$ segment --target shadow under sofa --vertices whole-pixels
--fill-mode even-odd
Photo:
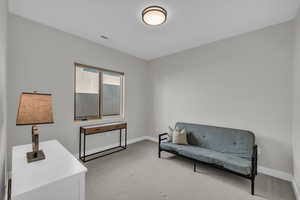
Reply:
[[[194,161],[194,171],[196,171],[196,166],[197,162],[209,165],[229,172],[248,179],[251,180],[251,194],[254,195],[255,179],[257,172],[257,146],[255,143],[255,135],[250,131],[228,128],[219,127],[197,124],[178,122],[175,127],[181,129],[186,129],[188,145],[179,145],[171,142],[167,142],[167,137],[168,133],[163,133],[159,135],[158,157],[161,158],[161,152],[163,151],[171,153],[190,159]]]

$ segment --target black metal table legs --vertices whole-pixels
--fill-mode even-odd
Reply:
[[[86,162],[102,157],[118,152],[123,150],[127,149],[127,128],[125,128],[124,145],[122,143],[123,134],[122,131],[124,129],[120,129],[119,138],[119,145],[115,147],[104,149],[106,150],[99,151],[94,153],[86,154],[86,142],[87,144],[86,138],[86,134],[85,134],[80,131],[79,136],[79,159],[84,162]],[[82,142],[83,144],[83,156],[82,153]],[[82,140],[82,136],[83,138],[83,143]],[[101,155],[98,155],[99,154]]]

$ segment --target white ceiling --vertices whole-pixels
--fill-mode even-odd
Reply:
[[[298,0],[159,0],[59,0],[10,0],[9,6],[10,12],[41,23],[79,36],[98,43],[127,53],[146,60],[149,60],[214,41],[265,27],[292,19],[296,14],[298,6]],[[150,27],[143,24],[141,20],[141,13],[144,8],[150,5],[159,5],[165,8],[168,12],[168,19],[166,23],[158,27]],[[109,40],[100,39],[101,34],[109,37]]]

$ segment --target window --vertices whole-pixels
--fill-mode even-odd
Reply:
[[[124,108],[123,107],[123,100],[124,90],[123,92],[124,73],[118,72],[85,65],[77,63],[75,63],[75,106],[74,119],[77,120],[102,119],[116,117],[122,117]]]

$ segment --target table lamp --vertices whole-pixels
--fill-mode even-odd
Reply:
[[[27,161],[28,163],[45,159],[45,155],[43,151],[39,149],[39,136],[37,124],[49,124],[53,123],[52,100],[52,94],[44,94],[35,92],[33,93],[22,93],[20,97],[20,101],[17,116],[16,125],[32,125],[32,145],[33,151],[27,153]]]

